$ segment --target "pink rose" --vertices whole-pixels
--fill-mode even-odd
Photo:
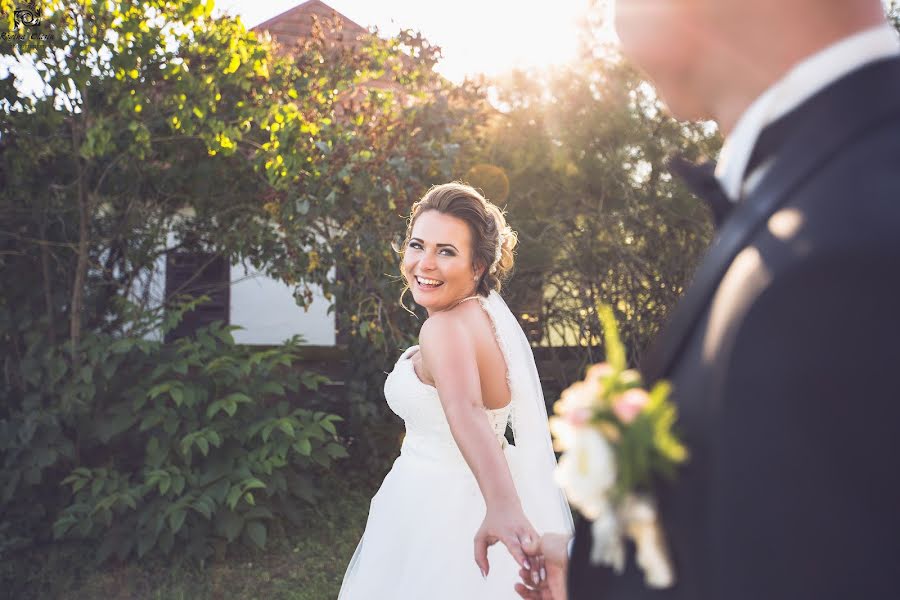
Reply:
[[[577,407],[568,411],[564,414],[564,418],[568,423],[574,427],[579,427],[587,423],[590,419],[592,415],[592,411],[585,407]]]
[[[592,365],[588,368],[586,372],[585,380],[599,380],[607,377],[615,371],[609,363],[603,362]]]
[[[645,407],[650,400],[649,395],[644,389],[638,388],[633,388],[628,390],[613,400],[613,411],[620,421],[626,425],[631,423]]]

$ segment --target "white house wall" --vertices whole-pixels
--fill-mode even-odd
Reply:
[[[336,342],[335,335],[336,324],[334,314],[328,314],[330,302],[324,298],[320,286],[313,286],[313,301],[306,311],[295,303],[292,288],[281,282],[243,265],[232,265],[230,271],[231,288],[230,293],[230,323],[244,328],[233,332],[236,343],[251,345],[267,345],[278,344],[296,335],[302,336],[304,345],[334,346]],[[132,300],[139,303],[146,297],[146,307],[151,309],[160,307],[164,301],[166,274],[166,260],[162,255],[156,262],[154,271],[145,273],[132,289]],[[158,331],[145,336],[149,339],[161,340],[162,334]],[[168,244],[171,248],[175,243],[174,235],[170,233],[168,237]]]
[[[242,265],[232,265],[231,270],[230,320],[232,325],[240,325],[243,329],[232,332],[237,343],[255,345],[278,344],[295,335],[302,335],[304,344],[331,346],[335,345],[335,315],[327,312],[331,303],[322,296],[321,288],[314,287],[313,301],[306,311],[296,305],[292,287]]]

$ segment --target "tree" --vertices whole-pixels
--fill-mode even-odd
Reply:
[[[17,535],[45,537],[48,521],[57,518],[57,534],[106,535],[103,548],[120,554],[149,549],[132,543],[147,521],[129,528],[150,504],[168,517],[171,536],[194,534],[203,553],[207,534],[234,539],[243,520],[217,533],[195,522],[196,514],[250,509],[240,502],[260,480],[270,493],[309,494],[311,490],[286,484],[277,471],[288,465],[293,476],[341,455],[334,428],[321,411],[291,412],[277,396],[315,386],[314,373],[280,370],[270,365],[294,358],[293,342],[274,353],[257,355],[213,343],[217,335],[203,330],[194,338],[170,346],[142,338],[151,322],[170,329],[178,311],[156,315],[135,296],[139,279],[152,275],[157,259],[179,249],[199,249],[234,261],[241,260],[297,286],[301,305],[314,283],[335,294],[342,324],[353,324],[356,351],[376,355],[352,387],[368,409],[378,405],[379,388],[367,380],[386,359],[378,350],[415,330],[397,330],[401,311],[381,301],[393,295],[383,274],[395,269],[390,242],[412,197],[450,168],[460,146],[455,122],[473,109],[429,70],[438,50],[408,33],[392,40],[369,39],[344,50],[330,48],[320,30],[291,57],[281,56],[234,18],[211,18],[212,1],[56,1],[46,3],[41,28],[53,36],[3,45],[4,58],[34,65],[43,85],[31,94],[9,74],[0,84],[0,234],[4,283],[0,305],[5,386],[0,394],[0,446],[3,450],[0,528],[18,527]],[[222,452],[239,454],[248,469],[220,499],[199,466],[181,487],[159,489],[162,505],[150,497],[161,465],[190,471],[190,451],[195,447],[211,462]],[[295,441],[273,454],[270,430]],[[266,539],[254,521],[251,543]],[[386,88],[367,85],[385,78],[395,82]],[[60,489],[59,482],[69,475],[71,494]],[[323,401],[306,392],[309,406]],[[274,419],[274,428],[253,428]]]
[[[888,20],[900,34],[900,3],[896,0],[891,0],[889,4],[886,5],[886,11]]]
[[[651,88],[612,48],[596,43],[596,21],[585,26],[583,56],[571,66],[548,73],[514,73],[496,84],[502,111],[493,122],[483,162],[503,168],[509,179],[508,211],[521,240],[516,272],[509,289],[513,304],[535,324],[534,340],[546,347],[580,347],[579,364],[596,361],[602,333],[596,310],[598,302],[613,305],[632,358],[638,358],[680,295],[710,237],[712,225],[706,208],[668,172],[667,159],[677,153],[696,160],[716,154],[720,142],[712,125],[679,123],[666,114]],[[581,376],[577,368],[557,374],[563,379]]]

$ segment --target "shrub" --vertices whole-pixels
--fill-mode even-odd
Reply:
[[[33,340],[13,375],[16,382],[5,402],[10,411],[0,421],[0,450],[3,456],[0,496],[0,530],[7,541],[0,553],[27,541],[46,540],[50,521],[54,538],[88,538],[100,541],[97,558],[143,556],[151,552],[169,553],[177,546],[186,556],[202,559],[234,542],[263,548],[273,519],[300,519],[296,503],[317,501],[315,474],[347,454],[334,428],[339,416],[296,406],[313,395],[328,378],[296,367],[300,340],[296,337],[278,347],[259,349],[234,345],[230,327],[217,322],[169,345],[145,338],[146,322],[123,338],[93,333],[82,339],[81,360],[74,364],[63,348]],[[181,312],[175,312],[162,327],[172,328]]]

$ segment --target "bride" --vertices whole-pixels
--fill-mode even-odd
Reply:
[[[469,186],[453,183],[433,187],[411,210],[400,270],[416,302],[429,313],[419,333],[419,344],[402,353],[385,384],[385,397],[391,409],[405,421],[406,433],[400,454],[372,500],[366,528],[344,576],[339,600],[428,599],[493,600],[518,597],[513,589],[520,571],[536,583],[547,575],[537,550],[540,535],[547,531],[572,532],[572,518],[564,497],[552,479],[555,461],[548,430],[546,409],[531,349],[525,335],[496,289],[512,267],[516,235],[507,225],[501,211]],[[504,436],[508,423],[512,426],[513,445]]]

